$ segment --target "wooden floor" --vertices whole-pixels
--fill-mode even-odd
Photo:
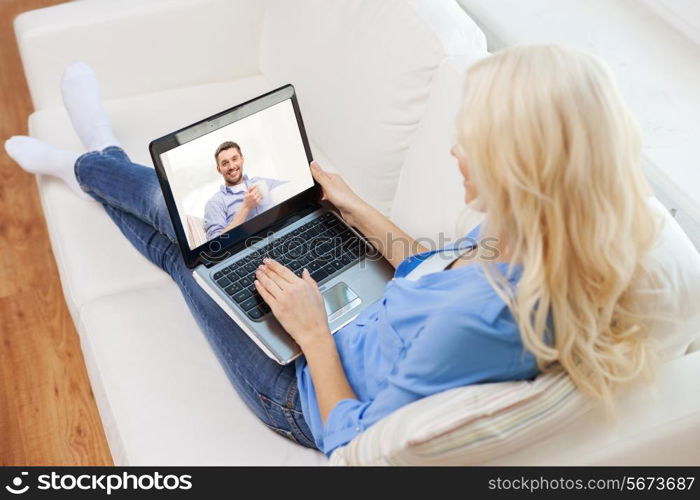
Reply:
[[[77,334],[65,303],[38,196],[34,177],[21,171],[0,147],[0,215],[0,357],[0,465],[112,465],[112,460],[87,376]],[[60,3],[60,0],[0,0],[0,139],[3,143],[9,136],[27,133],[27,118],[32,110],[11,23],[15,16],[21,12]]]

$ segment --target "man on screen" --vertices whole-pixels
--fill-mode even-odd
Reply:
[[[215,153],[216,167],[224,182],[220,188],[205,205],[204,223],[208,239],[212,239],[265,211],[272,207],[271,198],[268,192],[287,181],[258,177],[248,178],[243,172],[244,158],[239,145],[231,141],[227,141],[218,146]]]

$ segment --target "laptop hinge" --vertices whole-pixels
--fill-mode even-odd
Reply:
[[[224,248],[219,256],[214,256],[210,259],[199,258],[199,263],[203,265],[208,269],[219,263],[223,260],[223,255],[228,254],[235,254],[257,242],[264,238],[305,217],[322,206],[315,204],[308,204],[295,212],[280,220],[270,225],[258,232],[251,235],[244,240],[230,247]]]

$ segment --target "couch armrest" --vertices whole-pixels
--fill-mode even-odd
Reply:
[[[14,24],[25,72],[34,106],[36,110],[62,105],[59,87],[61,74],[68,64],[78,61],[86,62],[94,68],[102,85],[105,98],[115,98],[202,83],[230,80],[259,73],[259,41],[264,12],[263,2],[249,2],[242,0],[104,0],[97,2],[72,2],[24,13],[17,17]]]

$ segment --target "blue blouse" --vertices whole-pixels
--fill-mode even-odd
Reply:
[[[335,333],[334,338],[346,376],[358,399],[343,399],[334,406],[323,426],[308,364],[303,356],[296,360],[296,371],[300,400],[304,416],[313,434],[317,446],[328,455],[337,447],[345,445],[365,429],[404,405],[435,393],[470,384],[533,378],[538,373],[534,355],[524,350],[517,325],[505,303],[492,288],[478,263],[427,274],[414,281],[404,277],[434,251],[409,257],[398,266],[394,278],[386,285],[383,298],[367,307],[356,319]],[[512,285],[516,284],[522,271],[516,266],[508,277],[506,263],[498,263],[499,269]]]

